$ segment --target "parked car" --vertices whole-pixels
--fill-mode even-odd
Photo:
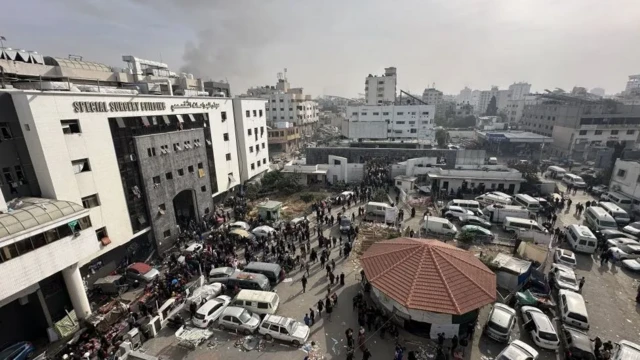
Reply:
[[[199,308],[196,312],[193,317],[193,324],[198,327],[203,328],[209,327],[212,323],[216,321],[221,314],[231,301],[230,296],[222,295],[210,300],[209,300]]]
[[[640,345],[627,340],[622,340],[617,343],[611,358],[613,360],[634,360],[640,358]]]
[[[14,344],[0,351],[0,360],[25,360],[31,357],[31,355],[35,352],[35,348],[32,343],[24,341]]]
[[[640,258],[640,245],[636,244],[620,244],[616,247],[612,247],[608,250],[611,250],[615,259],[621,260],[632,259]]]
[[[456,218],[460,219],[460,216],[473,216],[474,214],[470,211],[463,208],[459,206],[448,206],[445,210],[444,217],[445,217],[449,219]]]
[[[198,243],[192,243],[187,246],[183,253],[184,255],[191,254],[197,254],[201,252],[204,248],[204,247],[202,244]]]
[[[128,266],[125,272],[125,276],[130,279],[137,280],[141,282],[150,282],[159,276],[160,272],[156,269],[145,263],[139,262],[132,264]]]
[[[237,331],[246,335],[249,335],[255,333],[261,321],[259,315],[251,313],[250,311],[241,307],[229,306],[224,309],[218,320],[219,327],[222,331],[228,329]]]
[[[557,288],[562,289],[569,290],[575,292],[579,292],[579,285],[574,272],[572,268],[561,264],[553,264],[550,270],[549,275],[554,277],[556,286]]]
[[[575,255],[572,251],[564,249],[556,249],[553,260],[555,264],[556,263],[568,266],[572,268],[576,268],[577,262]]]
[[[483,218],[473,215],[474,216],[469,215],[463,216],[465,215],[461,216],[460,217],[460,221],[461,225],[475,225],[480,226],[487,229],[491,228],[492,224],[488,221]]]
[[[635,237],[640,236],[640,221],[636,221],[636,222],[631,223],[624,227],[623,227],[622,231],[627,234],[629,234]]]
[[[619,230],[609,229],[605,230],[597,231],[594,234],[599,240],[604,241],[617,238],[627,238],[638,241],[636,240],[638,239],[634,236]]]
[[[596,360],[594,352],[592,349],[591,342],[589,336],[586,332],[563,324],[559,332],[560,337],[565,353],[564,359],[571,360]]]
[[[495,236],[492,232],[483,227],[475,225],[466,225],[461,228],[461,233],[463,233],[467,232],[472,234],[476,237],[480,239],[486,239],[493,240]]]
[[[559,346],[559,338],[551,320],[543,311],[535,307],[529,306],[522,306],[520,310],[524,323],[524,329],[530,334],[531,338],[536,345],[547,350],[557,350]]]
[[[636,258],[634,259],[628,259],[622,260],[622,266],[632,271],[640,271],[640,258]]]
[[[537,360],[539,355],[537,351],[532,347],[520,340],[516,340],[511,343],[499,353],[495,359],[502,360]]]
[[[266,225],[262,225],[255,228],[251,231],[256,237],[261,238],[265,238],[269,236],[271,234],[275,234],[276,230],[275,229],[271,227]]]
[[[607,240],[605,247],[607,249],[624,245],[636,245],[640,244],[639,242],[633,239],[624,237],[622,238],[616,238]]]
[[[512,308],[506,305],[499,303],[495,303],[492,308],[484,328],[484,333],[489,337],[497,341],[504,342],[509,342],[511,333],[515,327],[516,321],[516,311]]]
[[[310,333],[310,329],[305,324],[290,318],[276,315],[266,315],[262,321],[258,331],[261,334],[268,340],[275,339],[291,342],[294,346],[298,346],[306,342]]]
[[[236,272],[240,272],[240,270],[235,269],[232,267],[222,267],[218,268],[215,268],[210,271],[209,276],[209,281],[212,282],[220,281],[220,280],[228,278]]]
[[[591,188],[591,193],[596,196],[599,196],[608,191],[608,187],[605,185],[597,185]]]

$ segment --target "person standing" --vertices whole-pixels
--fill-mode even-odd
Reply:
[[[306,291],[306,286],[308,281],[305,275],[303,273],[302,279],[301,277],[302,289],[303,293],[307,292]]]
[[[315,323],[315,312],[311,307],[309,310],[310,317],[310,321],[312,327]]]
[[[581,294],[581,292],[586,280],[585,279],[584,275],[580,280],[579,285],[579,291]]]
[[[454,356],[455,351],[458,345],[458,339],[457,335],[454,335],[453,339],[452,337],[451,348],[451,355]]]
[[[307,315],[309,314],[305,314],[304,319],[304,321],[305,325],[310,327],[311,325],[311,321],[309,316]]]
[[[324,308],[324,304],[322,299],[320,299],[317,303],[318,312],[318,316],[320,317],[323,309]]]
[[[366,347],[363,351],[363,355],[362,360],[369,360],[371,357],[372,356],[370,352]]]

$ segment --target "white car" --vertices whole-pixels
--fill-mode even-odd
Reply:
[[[462,216],[472,216],[475,214],[470,211],[458,206],[448,206],[444,216],[449,219],[454,218],[459,218]]]
[[[615,259],[620,260],[633,259],[640,258],[640,245],[634,244],[620,244],[616,247],[612,247],[608,250],[611,250]]]
[[[607,240],[606,245],[606,249],[616,247],[623,245],[636,245],[640,244],[639,242],[633,239],[629,238],[615,238]]]
[[[568,266],[572,268],[576,268],[577,262],[575,255],[572,251],[564,249],[557,249],[554,253],[554,260],[553,258],[554,263],[556,263]]]
[[[577,292],[579,291],[579,285],[574,272],[573,269],[565,265],[559,264],[553,264],[550,271],[555,277],[555,283],[557,288]]]
[[[516,311],[512,308],[506,305],[499,303],[495,303],[492,308],[484,328],[484,333],[489,337],[497,341],[504,342],[509,342],[510,336],[516,324]]]
[[[238,222],[231,223],[229,226],[230,229],[240,228],[241,229],[248,231],[250,230],[250,227],[248,223],[241,221],[236,221]]]
[[[307,341],[310,334],[310,329],[305,324],[290,318],[276,315],[266,315],[263,320],[259,328],[258,332],[264,336],[266,340],[277,339],[290,342],[295,346],[299,346]]]
[[[198,327],[202,328],[206,328],[210,326],[214,322],[215,322],[229,304],[231,301],[231,297],[224,295],[222,295],[208,301],[198,309],[194,315],[193,320],[193,324]]]
[[[640,271],[640,258],[637,258],[633,259],[627,259],[622,261],[622,266],[630,270],[635,271]]]
[[[186,249],[184,251],[185,254],[197,254],[201,252],[204,248],[204,247],[202,244],[198,243],[193,243],[189,245],[188,245]]]
[[[539,347],[550,350],[557,350],[559,346],[559,338],[551,320],[549,318],[543,311],[535,307],[529,306],[521,306],[521,312],[524,322],[524,328],[530,335],[534,343]]]
[[[259,226],[255,228],[251,231],[256,237],[261,238],[265,238],[269,236],[269,234],[275,234],[276,230],[270,226],[264,225],[263,226]]]
[[[501,351],[495,359],[500,360],[537,360],[539,355],[537,351],[533,348],[524,342],[519,340],[512,341],[502,352]]]
[[[223,312],[218,320],[219,328],[223,330],[229,329],[238,331],[246,335],[254,334],[260,324],[260,318],[258,314],[253,314],[249,311],[241,307],[229,306]]]
[[[638,221],[629,224],[622,229],[622,231],[635,237],[640,236],[640,221]]]

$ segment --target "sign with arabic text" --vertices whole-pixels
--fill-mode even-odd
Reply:
[[[215,102],[209,101],[194,101],[184,100],[182,103],[169,106],[173,112],[177,109],[201,109],[206,110],[211,109],[215,109],[219,108],[220,104]]]

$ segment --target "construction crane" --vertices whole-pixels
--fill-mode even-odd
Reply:
[[[429,104],[425,102],[421,99],[409,93],[404,91],[405,90],[400,89],[400,103],[402,103],[402,95],[403,93],[409,97],[425,105],[429,105]]]

